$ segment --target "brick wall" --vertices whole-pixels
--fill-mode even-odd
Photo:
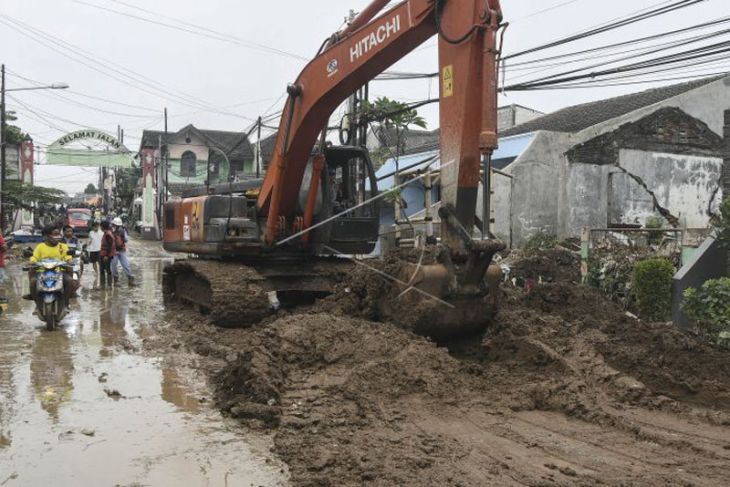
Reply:
[[[604,134],[572,148],[566,154],[570,162],[603,165],[617,163],[620,149],[631,149],[689,155],[703,155],[720,157],[723,152],[723,139],[709,128],[704,122],[692,117],[676,107],[667,107],[658,110],[645,118],[625,124],[612,132]]]

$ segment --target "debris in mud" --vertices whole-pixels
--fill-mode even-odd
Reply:
[[[549,249],[525,250],[512,250],[506,258],[500,261],[501,265],[509,270],[507,277],[511,284],[519,288],[531,287],[538,284],[559,282],[574,283],[580,283],[582,278],[580,271],[581,262],[579,253],[565,248],[558,247]]]
[[[95,436],[95,430],[86,428],[85,428],[80,431],[83,435],[91,437]]]
[[[109,389],[105,388],[104,391],[107,396],[115,400],[117,400],[125,398],[118,390],[114,389]]]
[[[105,372],[104,372],[97,378],[99,383],[106,383],[108,379],[108,374]]]

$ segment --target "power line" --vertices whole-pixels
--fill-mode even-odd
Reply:
[[[577,2],[578,0],[567,0],[555,5],[539,10],[527,15],[514,20],[513,22],[519,22],[527,19],[532,18],[538,15],[549,12]]]
[[[622,27],[678,10],[706,1],[707,0],[680,0],[669,5],[657,8],[641,13],[610,23],[576,34],[565,37],[548,43],[511,54],[503,57],[502,60],[506,60],[525,55],[556,47]]]
[[[23,35],[68,58],[119,82],[162,98],[175,100],[179,103],[198,109],[205,109],[211,112],[253,121],[253,119],[236,113],[226,112],[210,106],[204,101],[194,96],[162,85],[158,82],[114,62],[94,55],[57,37],[50,35],[23,22],[4,14],[0,14],[0,22]],[[60,48],[49,44],[38,38],[38,36],[60,46]],[[60,49],[69,50],[75,57]],[[97,66],[105,68],[108,72]]]
[[[584,71],[598,67],[602,67],[620,62],[627,61],[633,59],[639,59],[645,57],[650,54],[655,54],[660,52],[674,49],[701,41],[725,35],[730,33],[730,29],[726,29],[720,31],[666,44],[662,44],[655,48],[651,46],[639,53],[612,60],[581,67],[574,69],[532,80],[528,83],[533,83]],[[695,49],[701,50],[713,47],[718,44],[710,44]],[[682,53],[677,53],[664,57],[671,57]],[[725,44],[726,42],[719,44]]]
[[[670,37],[679,34],[695,30],[700,30],[711,26],[730,22],[730,16],[719,19],[676,30],[633,39],[616,43],[609,44],[588,49],[561,54],[542,58],[514,63],[510,63],[509,68],[514,69],[519,66],[540,64],[551,61],[573,57],[584,54],[588,54],[625,46],[646,42],[664,37]]]
[[[231,34],[222,33],[216,30],[156,12],[134,5],[122,1],[114,0],[113,2],[129,8],[170,20],[191,28],[187,28],[163,22],[126,12],[105,7],[82,0],[71,0],[77,3],[101,10],[141,21],[161,26],[166,28],[188,33],[224,42],[228,42],[246,47],[303,61],[309,61],[309,59],[297,54],[262,44],[242,39]]]

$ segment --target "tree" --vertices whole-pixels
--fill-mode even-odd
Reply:
[[[726,196],[722,202],[721,202],[719,214],[713,216],[712,222],[715,232],[715,237],[721,247],[725,249],[727,253],[726,274],[730,277],[730,196]]]
[[[399,156],[405,151],[405,143],[408,130],[413,126],[427,129],[427,124],[424,118],[418,115],[417,110],[412,108],[407,104],[384,97],[380,97],[373,102],[363,101],[360,107],[359,113],[361,122],[369,125],[383,147],[372,155],[377,169],[387,158],[391,157],[395,159],[397,169]],[[375,122],[379,124],[380,132],[376,131],[371,125]],[[388,140],[388,133],[393,131],[395,140]],[[391,149],[392,144],[395,150]]]
[[[21,128],[17,126],[8,124],[7,122],[15,121],[17,118],[14,111],[7,111],[6,114],[6,119],[5,132],[4,134],[6,143],[9,145],[17,145],[22,143],[24,136]]]
[[[15,209],[31,209],[36,205],[44,205],[61,203],[66,195],[64,191],[58,189],[32,185],[15,181],[6,181],[6,186],[3,191],[4,193],[4,200],[7,206],[11,206]]]
[[[716,233],[716,238],[721,245],[730,252],[730,196],[725,197],[720,206],[719,215],[715,215],[712,222]]]
[[[84,194],[88,195],[97,194],[97,190],[96,186],[92,183],[89,183],[85,189],[84,192]]]
[[[132,167],[130,168],[120,168],[117,173],[115,197],[119,199],[122,208],[130,208],[134,199],[139,179],[141,178],[141,173],[142,171],[140,167]]]

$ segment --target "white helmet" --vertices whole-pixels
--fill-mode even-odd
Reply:
[[[112,225],[119,226],[123,226],[123,223],[120,217],[116,217],[111,221]]]

